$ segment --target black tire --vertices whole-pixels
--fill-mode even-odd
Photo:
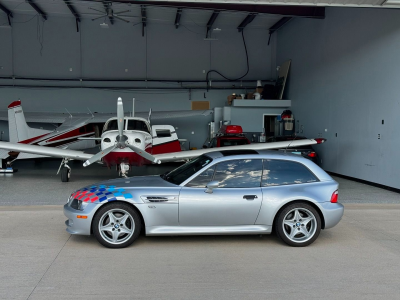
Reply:
[[[136,210],[129,205],[121,202],[114,203],[108,204],[98,210],[95,215],[93,219],[92,226],[93,232],[95,236],[99,243],[106,247],[111,248],[124,248],[131,245],[139,236],[142,228],[141,219]],[[128,213],[132,219],[130,223],[123,224],[124,227],[132,230],[132,234],[130,236],[126,233],[119,233],[117,238],[121,237],[121,241],[117,241],[115,244],[109,241],[113,237],[111,231],[106,231],[100,232],[99,225],[109,225],[111,222],[107,216],[103,217],[111,212],[117,216],[119,214]],[[116,232],[116,228],[112,230]],[[120,226],[123,223],[119,223]],[[120,228],[122,229],[122,225]]]
[[[68,182],[70,178],[70,169],[64,166],[61,169],[61,181],[64,182]]]
[[[277,236],[287,244],[294,247],[303,247],[312,244],[319,236],[321,229],[321,219],[319,213],[309,204],[302,202],[298,202],[289,205],[283,208],[276,217],[276,221],[274,225]],[[295,215],[296,209],[299,213],[300,219],[295,222]],[[303,233],[303,229],[310,234],[309,237]],[[290,238],[292,231],[294,234],[293,238]],[[309,217],[311,220],[305,224]],[[291,222],[291,226],[286,224]],[[287,222],[284,224],[285,217]]]

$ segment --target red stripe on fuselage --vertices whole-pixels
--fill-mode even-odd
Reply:
[[[37,140],[49,134],[47,133],[39,136],[38,136],[22,141],[21,141],[18,143],[28,144]]]
[[[71,138],[85,134],[92,133],[94,133],[94,131],[84,132],[80,132],[80,127],[60,135],[50,139],[47,141],[45,142],[47,143],[64,139]]]

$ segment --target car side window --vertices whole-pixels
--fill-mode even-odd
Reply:
[[[219,181],[219,188],[245,188],[260,187],[261,181],[262,168],[263,168],[261,159],[242,159],[240,160],[233,160],[221,162],[217,164],[216,169],[213,180],[215,181]]]
[[[209,182],[213,180],[214,173],[215,169],[215,165],[208,168],[208,169],[204,171],[188,183],[186,185],[187,187],[200,188],[206,188],[206,186]]]
[[[318,181],[317,177],[306,167],[302,164],[297,162],[281,160],[264,160],[264,167],[262,179],[262,186],[274,186],[296,184],[315,182]]]

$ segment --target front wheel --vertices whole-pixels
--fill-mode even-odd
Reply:
[[[96,214],[93,221],[93,231],[95,236],[99,243],[108,248],[123,248],[132,244],[139,236],[141,229],[141,222],[138,213],[129,205],[122,203],[113,203],[101,208]]]
[[[314,242],[320,234],[321,228],[321,220],[318,213],[311,205],[304,203],[295,203],[290,205],[289,205],[282,210],[277,217],[277,221],[275,224],[275,230],[280,238],[287,244],[291,246],[298,247],[308,246]]]

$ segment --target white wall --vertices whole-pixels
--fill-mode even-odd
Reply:
[[[285,97],[292,100],[292,109],[296,118],[304,127],[304,135],[316,138],[320,132],[328,139],[326,144],[316,147],[322,156],[324,168],[329,171],[393,187],[400,188],[400,161],[398,153],[400,142],[400,14],[398,10],[375,9],[327,8],[325,20],[298,19],[289,23],[278,32],[277,57],[277,64],[292,58],[292,63]]]

